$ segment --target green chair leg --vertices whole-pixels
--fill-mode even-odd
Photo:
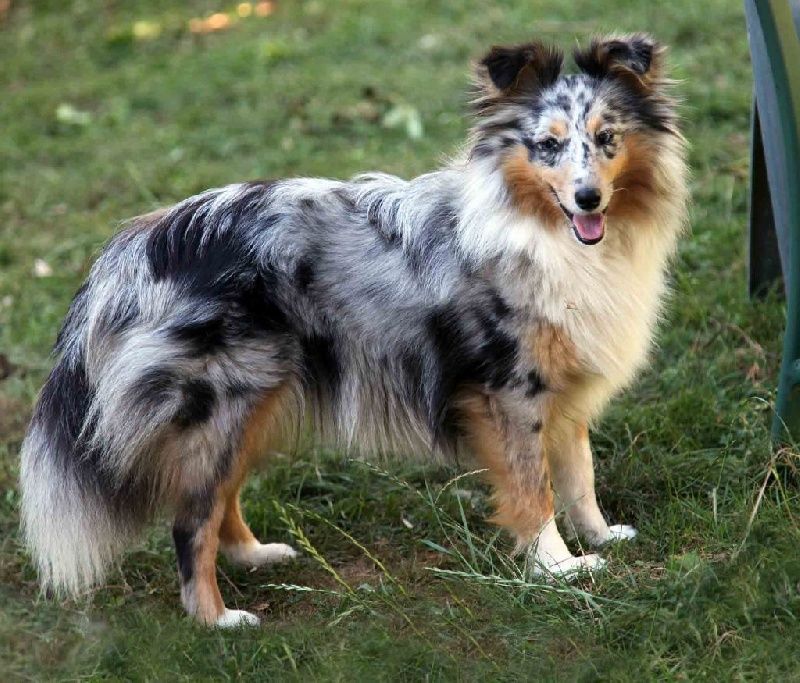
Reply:
[[[745,0],[745,5],[753,66],[758,115],[774,220],[780,250],[787,303],[787,318],[775,416],[772,431],[775,440],[800,442],[800,41],[794,19],[800,16],[797,0]]]
[[[763,298],[773,286],[782,282],[782,267],[767,173],[762,136],[757,104],[754,102],[752,114],[749,224],[748,289],[751,298]]]

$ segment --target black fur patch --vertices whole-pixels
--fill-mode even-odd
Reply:
[[[182,384],[181,389],[183,396],[183,402],[173,421],[181,427],[187,428],[201,424],[207,421],[212,415],[217,399],[213,386],[207,381],[202,379],[189,379]]]
[[[601,42],[596,40],[585,50],[578,49],[573,53],[576,64],[581,71],[597,78],[601,78],[607,75],[615,66],[620,66],[630,70],[639,75],[643,75],[650,69],[653,53],[653,45],[650,41],[635,37],[629,41],[615,40]]]
[[[582,142],[582,146],[583,158],[585,164],[588,160],[590,156],[590,149],[589,145],[585,142]]]
[[[268,229],[282,217],[280,213],[272,213],[256,220],[256,214],[260,212],[271,195],[271,183],[251,183],[235,198],[209,216],[209,208],[214,202],[214,197],[201,197],[188,200],[164,214],[148,231],[146,253],[155,280],[172,279],[190,289],[207,288],[221,277],[229,276],[240,268],[252,265],[252,258],[239,228],[244,222],[255,224],[262,230]]]
[[[514,338],[504,332],[500,327],[497,321],[492,319],[483,309],[475,308],[474,315],[481,328],[482,334],[477,353],[477,360],[483,376],[483,381],[490,389],[499,389],[507,385],[512,381],[517,355],[517,344]]]
[[[499,319],[504,319],[510,316],[512,312],[512,310],[506,302],[500,295],[499,293],[493,291],[490,293],[494,315]]]
[[[570,98],[567,96],[562,94],[557,97],[556,101],[556,105],[561,109],[567,114],[570,114],[572,104]]]
[[[457,391],[467,385],[484,386],[491,389],[500,389],[513,381],[518,349],[515,339],[502,331],[497,321],[492,319],[489,306],[485,309],[476,307],[472,311],[460,312],[446,305],[430,311],[427,321],[428,332],[437,362],[436,366],[437,376],[428,380],[432,388],[429,420],[436,435],[441,436],[451,436],[455,426],[449,422],[451,401]],[[480,332],[476,335],[462,326],[468,321]]]
[[[532,398],[546,389],[546,385],[539,374],[536,370],[530,370],[527,375],[527,385],[525,393],[526,397]]]
[[[315,277],[315,270],[314,265],[310,256],[305,256],[298,261],[295,271],[294,278],[297,286],[300,291],[304,293],[306,292],[314,281]]]
[[[161,367],[153,367],[142,373],[137,383],[136,389],[138,396],[137,398],[149,407],[158,406],[173,397],[178,385],[179,379],[177,375],[171,370]]]
[[[479,127],[481,134],[487,137],[494,136],[509,132],[521,132],[523,125],[522,119],[514,118],[509,120],[505,120],[500,122],[486,123]]]
[[[194,550],[193,546],[194,530],[188,530],[177,524],[173,527],[172,534],[176,551],[178,567],[182,583],[186,584],[192,580],[194,568]]]
[[[675,115],[673,111],[657,98],[650,97],[620,82],[614,83],[609,87],[607,97],[608,105],[618,111],[623,112],[633,119],[652,129],[664,132],[671,132]]]
[[[93,445],[90,440],[94,432],[93,424],[89,420],[89,408],[94,397],[94,392],[86,377],[85,367],[82,359],[68,363],[61,358],[51,372],[43,388],[31,422],[45,432],[51,441],[51,447],[45,452],[31,454],[32,458],[53,457],[53,464],[64,472],[65,479],[75,479],[85,494],[97,497],[108,506],[111,513],[122,522],[139,521],[144,519],[151,513],[148,492],[149,481],[141,477],[120,478],[117,473],[110,467],[102,449]]]
[[[171,338],[189,347],[189,354],[196,357],[211,355],[225,349],[227,345],[225,326],[224,320],[219,312],[214,311],[211,316],[201,316],[179,320],[172,326],[169,332]]]
[[[102,334],[114,335],[119,333],[130,327],[133,322],[140,316],[140,311],[138,301],[133,298],[125,298],[120,301],[119,305],[112,308],[106,307],[99,315],[96,325],[96,331]]]
[[[334,339],[330,336],[314,334],[303,338],[301,344],[302,348],[303,380],[306,387],[319,392],[329,401],[336,396],[342,375],[342,369],[336,354]]]
[[[438,440],[445,436],[453,436],[458,433],[457,424],[446,419],[453,394],[468,379],[474,364],[467,337],[459,328],[458,313],[445,307],[431,311],[427,320],[427,330],[437,362],[428,380],[431,391],[428,420]]]
[[[226,296],[239,307],[241,315],[236,318],[237,328],[242,337],[252,336],[251,330],[264,333],[287,333],[291,328],[289,317],[277,299],[276,293],[285,290],[284,286],[275,271],[261,268],[232,284]]]

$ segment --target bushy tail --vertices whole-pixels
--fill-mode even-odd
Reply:
[[[52,589],[59,594],[76,594],[103,579],[107,567],[137,527],[137,509],[119,505],[94,450],[84,436],[92,395],[82,361],[62,357],[52,371],[41,393],[21,454],[21,520],[24,537],[37,565],[43,587]]]

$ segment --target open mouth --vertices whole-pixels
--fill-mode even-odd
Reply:
[[[585,214],[574,214],[567,209],[560,201],[554,189],[553,194],[559,206],[570,221],[573,234],[578,241],[585,245],[595,245],[603,239],[605,231],[605,211],[597,213]]]

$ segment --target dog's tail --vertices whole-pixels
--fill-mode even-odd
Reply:
[[[128,534],[128,527],[110,502],[101,480],[102,472],[92,470],[93,463],[81,453],[82,432],[88,412],[90,397],[83,366],[61,358],[53,369],[40,395],[21,453],[21,520],[24,537],[38,568],[43,588],[52,588],[59,594],[75,594],[101,580],[107,567]]]
[[[93,437],[97,421],[96,410],[97,400],[96,391],[88,376],[86,348],[89,324],[89,288],[85,285],[75,297],[56,346],[57,360],[40,394],[21,452],[21,524],[24,537],[38,568],[42,585],[60,594],[75,594],[102,580],[109,564],[139,526],[152,504],[140,486],[126,489],[115,473],[115,467]]]
[[[133,432],[152,435],[156,428],[151,421],[160,417],[158,410],[136,412],[122,402],[130,395],[132,377],[123,378],[119,365],[109,361],[110,354],[96,338],[97,325],[91,324],[92,310],[104,295],[85,284],[73,301],[56,345],[57,360],[39,396],[21,452],[21,525],[23,536],[38,569],[42,586],[58,595],[75,595],[101,581],[117,553],[125,547],[160,504],[157,488],[141,467],[114,448],[107,434],[114,429],[123,441]],[[122,396],[109,395],[108,386],[121,388]],[[118,362],[131,364],[130,358],[122,357]]]

